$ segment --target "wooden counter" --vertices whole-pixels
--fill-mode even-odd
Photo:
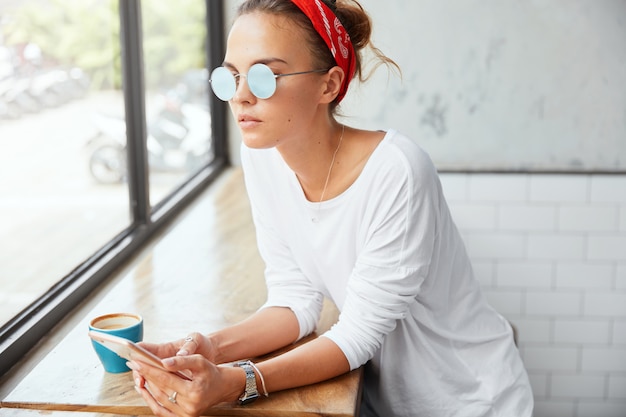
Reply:
[[[131,373],[111,374],[104,372],[87,335],[89,318],[104,313],[122,311],[135,312],[143,315],[145,323],[144,341],[158,342],[180,338],[193,331],[210,332],[239,321],[254,312],[265,301],[266,293],[262,275],[263,265],[256,249],[254,232],[240,170],[231,169],[153,243],[118,277],[113,277],[112,282],[88,310],[76,314],[83,314],[68,333],[15,387],[1,402],[0,417],[39,415],[36,411],[27,413],[24,409],[43,410],[49,416],[64,417],[71,411],[88,412],[77,416],[111,413],[121,415],[150,415],[150,410],[135,391]],[[250,405],[223,404],[210,409],[206,416],[357,416],[360,397],[362,371],[358,370],[323,383],[275,393]],[[335,307],[327,301],[318,331],[322,332],[333,324],[337,316]]]

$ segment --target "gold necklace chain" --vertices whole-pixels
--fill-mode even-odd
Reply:
[[[329,168],[325,182],[323,190],[321,194],[320,199],[318,203],[318,214],[320,210],[322,202],[324,198],[329,182],[334,164],[335,162],[336,156],[342,143],[345,131],[345,125],[342,125],[342,132],[337,147],[334,152]],[[318,220],[315,216],[312,220],[313,222],[317,222]]]

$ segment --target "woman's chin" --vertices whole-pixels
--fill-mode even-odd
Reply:
[[[274,147],[276,145],[276,141],[273,141],[264,136],[253,134],[247,134],[246,132],[242,132],[242,140],[245,146],[252,149],[266,149]]]

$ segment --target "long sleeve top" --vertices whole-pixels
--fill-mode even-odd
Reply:
[[[261,255],[265,262],[268,299],[263,307],[278,306],[290,308],[298,319],[301,338],[314,331],[321,312],[323,297],[329,297],[340,310],[338,322],[323,335],[337,344],[353,369],[366,364],[362,415],[386,417],[401,416],[473,416],[531,416],[533,401],[527,375],[512,337],[510,324],[486,302],[475,278],[461,237],[451,217],[435,168],[427,154],[413,140],[391,129],[371,155],[358,178],[347,190],[335,198],[319,203],[307,200],[295,174],[286,164],[276,149],[250,149],[242,144],[242,163]]]

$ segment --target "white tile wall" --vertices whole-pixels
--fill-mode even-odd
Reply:
[[[620,321],[616,320],[613,325],[613,337],[612,342],[616,345],[626,345],[626,321]]]
[[[586,262],[574,261],[570,263],[560,263],[556,265],[555,278],[555,287],[559,289],[575,288],[588,289],[610,290],[613,286],[615,273],[615,267],[608,262],[596,262],[592,263]]]
[[[572,233],[539,233],[537,234],[529,234],[528,239],[528,258],[533,259],[568,261],[585,259],[585,239],[584,235],[580,233],[576,234]]]
[[[615,287],[619,290],[626,290],[626,263],[622,263],[617,266],[617,274]]]
[[[464,238],[478,278],[490,303],[518,327],[520,350],[528,370],[536,400],[535,417],[626,417],[626,175],[473,174],[441,173],[442,184],[454,218]]]
[[[553,337],[553,342],[559,344],[564,344],[585,345],[591,346],[596,345],[609,345],[612,338],[612,329],[611,322],[604,320],[582,319],[573,319],[571,320],[563,319],[554,322]]]
[[[569,375],[564,374],[562,375],[553,375],[551,380],[552,386],[551,395],[555,398],[570,398],[574,397],[579,398],[587,398],[602,399],[605,393],[606,379],[603,375],[591,375],[589,376],[573,374]]]
[[[609,378],[609,395],[615,398],[621,398],[626,400],[626,376],[614,376]]]
[[[556,400],[550,401],[536,400],[535,405],[535,416],[565,417],[570,417],[575,416],[576,411],[575,404],[570,401],[560,401]]]
[[[619,207],[615,205],[609,205],[605,206],[599,205],[594,206],[584,205],[565,205],[560,207],[558,216],[559,230],[579,232],[609,232],[618,230],[619,211]]]
[[[626,317],[626,300],[624,292],[620,291],[605,292],[589,291],[585,294],[585,300],[583,314],[594,317],[604,317],[608,318],[615,317]]]
[[[538,205],[520,204],[509,205],[505,204],[500,206],[499,215],[499,230],[526,231],[552,231],[556,230],[557,222],[557,208],[553,205],[546,205],[542,204]]]
[[[549,262],[524,260],[526,261],[502,261],[497,263],[496,270],[496,286],[500,288],[512,287],[519,289],[523,288],[532,289],[550,289],[553,285],[554,266]]]
[[[589,197],[589,177],[583,177],[564,175],[532,175],[529,180],[530,184],[529,199],[530,202],[543,202],[559,204],[568,203],[583,203],[588,201]]]
[[[581,400],[577,407],[577,412],[576,417],[622,417],[626,416],[625,411],[626,402],[613,402],[600,400],[594,401],[587,401]]]
[[[624,180],[623,176],[598,175],[591,177],[591,191],[590,196],[592,202],[601,202],[626,204],[626,187],[624,187]]]

